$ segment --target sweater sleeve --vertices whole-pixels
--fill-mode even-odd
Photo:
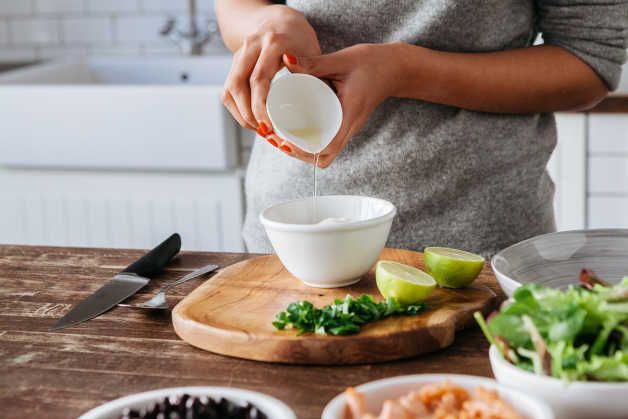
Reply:
[[[537,31],[542,33],[544,43],[559,46],[567,50],[592,67],[611,90],[616,89],[621,75],[622,65],[626,60],[626,50],[628,46],[628,0],[537,0]]]

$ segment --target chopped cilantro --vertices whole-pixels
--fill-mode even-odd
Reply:
[[[427,309],[424,303],[401,306],[394,298],[390,298],[385,301],[376,303],[372,296],[364,294],[356,299],[349,295],[343,300],[336,299],[333,304],[325,306],[321,309],[317,308],[311,303],[307,301],[300,301],[289,304],[286,310],[277,314],[276,319],[272,324],[279,330],[290,328],[298,329],[297,335],[312,332],[321,335],[346,335],[359,332],[361,325],[388,317],[392,315],[414,315]]]

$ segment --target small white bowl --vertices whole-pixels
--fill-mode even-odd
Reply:
[[[489,355],[492,371],[498,382],[536,396],[544,400],[553,410],[557,419],[626,418],[628,417],[628,383],[584,382],[576,382],[566,383],[561,380],[551,377],[540,376],[521,369],[504,360],[495,346],[491,345]]]
[[[506,401],[523,417],[533,419],[555,419],[551,409],[543,402],[537,398],[502,385],[491,379],[467,375],[443,374],[421,374],[401,376],[374,381],[359,386],[355,389],[366,396],[366,408],[370,413],[378,415],[385,400],[396,399],[427,384],[442,383],[446,380],[450,380],[451,384],[462,387],[468,391],[473,392],[477,386],[496,390],[500,398]],[[345,399],[344,394],[339,394],[326,405],[322,415],[322,419],[345,419]]]
[[[294,412],[282,402],[272,397],[257,392],[227,387],[202,387],[179,387],[162,389],[135,394],[111,401],[89,411],[77,419],[117,419],[125,408],[138,409],[145,408],[156,402],[161,401],[166,397],[187,394],[194,396],[205,396],[217,399],[223,397],[242,404],[249,402],[257,407],[271,419],[296,419]]]
[[[346,218],[354,221],[341,224],[312,225],[314,209],[313,197],[276,204],[264,210],[260,215],[261,222],[280,260],[288,271],[308,285],[315,287],[330,288],[346,286],[359,281],[360,277],[368,272],[377,260],[386,243],[396,211],[394,204],[381,199],[359,196],[318,196],[316,200],[316,219],[320,221],[327,218]]]

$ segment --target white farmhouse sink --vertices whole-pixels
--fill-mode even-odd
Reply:
[[[12,167],[63,167],[153,169],[212,170],[229,169],[237,164],[237,125],[219,101],[222,85],[230,67],[231,56],[215,56],[195,58],[154,58],[144,57],[122,58],[103,58],[95,57],[49,62],[0,74],[0,165]]]

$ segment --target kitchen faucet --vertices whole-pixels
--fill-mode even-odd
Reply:
[[[179,48],[184,55],[201,55],[203,51],[203,47],[209,42],[212,36],[218,32],[218,25],[214,20],[208,20],[206,28],[199,28],[197,24],[197,17],[196,0],[188,0],[188,20],[186,26],[182,29],[178,29],[177,20],[172,17],[168,18],[165,24],[160,31],[161,36],[168,36]]]

